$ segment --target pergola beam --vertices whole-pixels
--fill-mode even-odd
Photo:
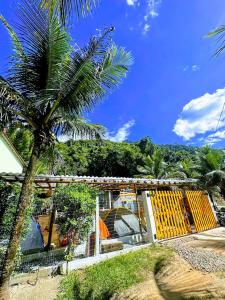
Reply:
[[[47,175],[37,175],[34,180],[37,187],[42,188],[54,188],[57,183],[63,184],[78,183],[84,183],[92,186],[100,190],[110,191],[111,190],[119,190],[129,188],[133,189],[135,184],[136,189],[142,190],[153,189],[160,187],[173,186],[177,186],[181,187],[186,186],[192,186],[196,184],[198,180],[194,179],[179,180],[175,179],[150,179],[140,178],[106,177],[102,177],[80,176],[69,176]],[[1,178],[9,182],[23,182],[24,178],[24,174],[14,174],[0,173],[0,178]]]

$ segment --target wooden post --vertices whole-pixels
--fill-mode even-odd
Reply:
[[[151,204],[150,195],[149,191],[143,191],[142,193],[144,209],[145,213],[146,220],[147,234],[147,241],[150,242],[154,242],[156,239],[156,228],[155,223],[152,206]]]
[[[55,219],[56,209],[54,203],[52,206],[51,216],[50,217],[49,228],[48,241],[46,247],[45,245],[45,250],[48,251],[50,250],[52,238],[53,226]]]
[[[97,195],[96,200],[96,208],[95,225],[95,254],[97,257],[100,253],[100,235],[99,218],[99,195]]]

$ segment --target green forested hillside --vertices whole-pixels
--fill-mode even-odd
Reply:
[[[43,156],[38,169],[38,174],[73,175],[129,177],[166,178],[175,178],[179,179],[194,178],[200,179],[199,183],[210,192],[214,194],[220,193],[225,196],[225,157],[224,150],[214,149],[207,146],[201,147],[197,147],[182,145],[157,145],[152,142],[151,138],[146,137],[136,142],[114,142],[107,140],[70,140],[64,143],[57,143],[53,152],[50,148]],[[32,137],[29,131],[25,129],[19,130],[12,127],[8,133],[20,153],[26,161],[28,161],[32,144]]]
[[[212,149],[208,147],[197,147],[181,145],[155,145],[149,137],[146,137],[137,142],[114,142],[107,140],[83,140],[75,141],[71,140],[64,143],[58,143],[54,152],[50,151],[43,156],[41,165],[39,168],[39,173],[48,173],[74,175],[105,176],[119,176],[123,177],[144,176],[159,178],[166,178],[170,177],[178,178],[197,177],[201,176],[204,168],[206,173],[213,170],[223,161],[223,151]],[[28,160],[32,142],[32,138],[28,131],[11,129],[9,134],[16,147],[25,160]],[[202,166],[202,162],[205,155],[210,160],[216,160],[218,163],[212,162],[208,164],[212,167]],[[208,152],[212,153],[207,156]]]

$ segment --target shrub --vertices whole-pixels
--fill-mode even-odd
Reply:
[[[83,241],[87,236],[93,223],[93,214],[95,210],[96,196],[96,191],[92,188],[84,184],[72,184],[67,186],[63,185],[58,187],[52,199],[55,207],[58,213],[57,217],[56,222],[59,226],[60,235],[67,236],[70,245]]]

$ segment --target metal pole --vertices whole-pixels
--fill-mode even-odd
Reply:
[[[112,192],[111,191],[107,192],[109,193],[109,208],[111,211],[112,205]]]
[[[142,227],[141,218],[140,205],[138,200],[137,191],[136,184],[134,184],[135,197],[136,201],[137,208],[138,212],[136,213],[138,213],[139,227],[142,238],[143,238],[143,234]]]
[[[96,200],[96,208],[95,225],[96,228],[95,229],[95,254],[97,257],[100,253],[100,235],[99,218],[99,195],[97,195]]]

